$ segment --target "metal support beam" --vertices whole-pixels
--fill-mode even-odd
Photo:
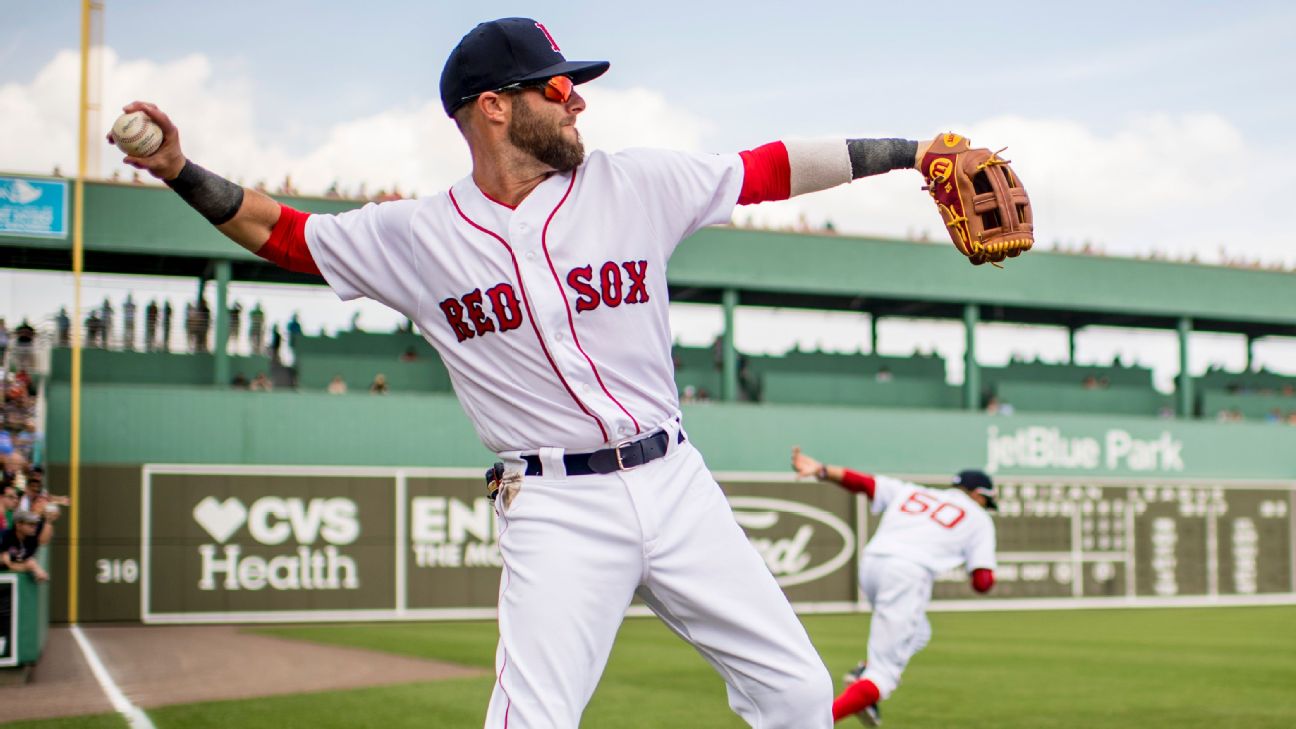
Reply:
[[[1255,335],[1246,335],[1245,356],[1245,361],[1244,372],[1252,372],[1254,356],[1254,345],[1257,338]]]
[[[980,384],[979,369],[976,359],[976,337],[975,330],[980,318],[979,305],[970,303],[964,305],[965,343],[965,371],[964,394],[964,407],[968,410],[978,410],[980,406]]]
[[[1068,328],[1068,364],[1072,365],[1076,365],[1076,340],[1078,329],[1077,327],[1072,326]]]
[[[876,314],[872,314],[870,318],[870,354],[874,355],[878,355],[878,346],[879,338],[878,329],[881,317]]]
[[[724,289],[722,293],[722,302],[724,322],[724,327],[722,343],[722,387],[721,398],[725,401],[734,401],[738,399],[738,379],[737,354],[734,342],[734,329],[735,311],[739,300],[738,291],[734,289]]]
[[[214,357],[213,384],[219,386],[227,385],[230,381],[230,362],[227,350],[229,326],[227,305],[229,284],[231,279],[231,262],[227,260],[215,262],[216,301],[211,313],[214,318],[214,332],[215,340],[213,344]]]
[[[1176,384],[1177,396],[1177,410],[1179,417],[1184,418],[1192,417],[1194,400],[1192,379],[1189,373],[1189,337],[1191,333],[1192,321],[1190,317],[1179,317],[1177,324],[1177,330],[1179,349],[1179,370]]]

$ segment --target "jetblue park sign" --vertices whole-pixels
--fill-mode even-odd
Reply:
[[[985,471],[992,473],[1014,468],[1047,469],[1053,471],[1113,471],[1122,470],[1150,474],[1158,473],[1173,474],[1184,472],[1183,442],[1165,430],[1153,437],[1137,437],[1123,429],[1113,427],[1098,435],[1086,435],[1069,433],[1058,427],[1035,425],[1001,430],[997,425],[987,427]]]

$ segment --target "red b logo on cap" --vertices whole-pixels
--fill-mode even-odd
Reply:
[[[560,52],[560,49],[550,33],[542,23],[536,21],[535,25],[545,36],[549,42],[553,51]]]

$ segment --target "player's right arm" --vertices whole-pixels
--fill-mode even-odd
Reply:
[[[792,453],[792,466],[799,476],[806,477],[812,476],[821,481],[833,482],[852,492],[862,493],[872,499],[876,492],[876,481],[872,475],[859,472],[839,466],[824,464],[803,453],[799,446],[794,446]]]
[[[306,246],[303,231],[307,214],[282,205],[263,193],[240,186],[188,160],[181,149],[178,129],[165,113],[151,103],[136,101],[123,107],[124,112],[144,111],[163,131],[163,142],[155,153],[145,158],[128,156],[123,160],[127,164],[146,171],[172,188],[176,193],[227,237],[249,251],[290,270],[307,273],[320,274]]]

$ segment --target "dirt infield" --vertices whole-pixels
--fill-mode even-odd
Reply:
[[[227,626],[124,626],[82,628],[118,687],[132,702],[144,709],[166,705],[335,690],[483,675],[482,670],[360,649],[322,645],[242,632],[239,628]],[[5,721],[49,718],[109,712],[113,711],[67,627],[51,628],[45,652],[26,685],[0,688],[0,705],[5,706]]]

